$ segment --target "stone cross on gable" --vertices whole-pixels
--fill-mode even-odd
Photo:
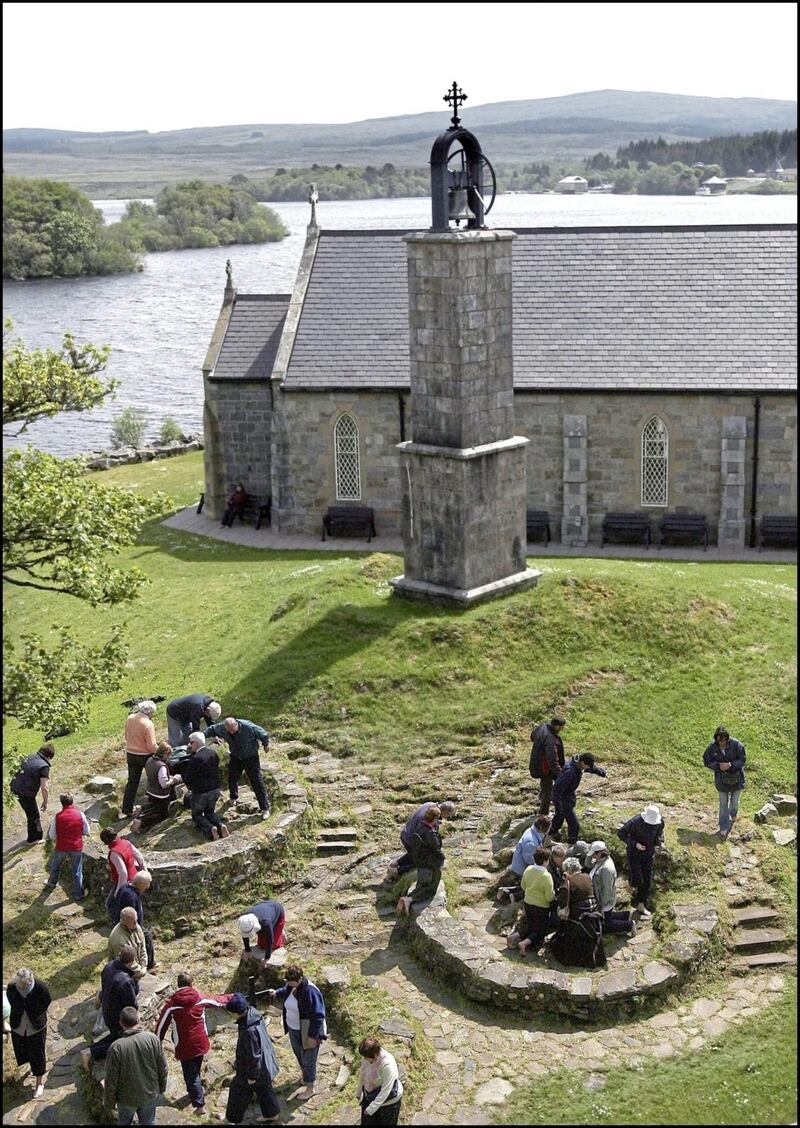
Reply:
[[[448,92],[442,99],[453,107],[453,115],[451,118],[452,126],[457,127],[460,123],[460,119],[458,112],[460,105],[467,100],[467,95],[463,93],[463,90],[459,90],[457,83],[454,81],[451,88],[449,88]]]

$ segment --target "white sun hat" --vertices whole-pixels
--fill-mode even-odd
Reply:
[[[241,915],[237,923],[242,936],[250,936],[256,933],[260,930],[260,925],[258,919],[253,913]]]
[[[644,821],[650,825],[658,825],[662,820],[659,808],[656,804],[650,804],[644,808],[641,814]]]

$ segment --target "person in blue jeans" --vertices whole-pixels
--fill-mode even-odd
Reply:
[[[739,800],[745,785],[744,765],[746,758],[746,750],[741,742],[731,737],[725,726],[719,726],[716,730],[712,741],[703,754],[703,764],[715,773],[715,785],[719,795],[719,834],[724,840],[728,837],[738,814]]]
[[[299,1099],[306,1100],[314,1096],[317,1071],[317,1060],[321,1042],[327,1038],[326,1012],[323,997],[316,985],[304,976],[303,969],[292,964],[285,971],[285,987],[268,993],[272,1001],[283,1002],[283,1030],[288,1033],[292,1049],[302,1072],[302,1081],[305,1087],[296,1094]]]
[[[72,870],[74,899],[79,902],[85,898],[85,890],[83,880],[83,839],[91,833],[87,817],[74,806],[74,796],[70,793],[66,792],[60,796],[61,810],[52,821],[48,833],[48,838],[55,843],[46,889],[52,889],[56,887],[64,859],[69,858]]]

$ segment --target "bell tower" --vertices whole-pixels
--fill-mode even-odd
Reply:
[[[536,584],[541,573],[526,567],[526,438],[515,435],[512,339],[512,231],[489,230],[484,222],[494,200],[494,188],[487,204],[483,183],[484,167],[495,177],[475,135],[461,126],[457,110],[466,97],[454,83],[444,100],[454,105],[450,127],[436,138],[431,151],[432,226],[429,231],[406,235],[408,274],[411,380],[411,440],[398,445],[402,455],[404,574],[392,580],[396,595],[462,607]]]

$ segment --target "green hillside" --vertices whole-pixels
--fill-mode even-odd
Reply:
[[[87,133],[41,129],[4,130],[4,170],[19,175],[57,178],[80,187],[94,197],[152,194],[177,179],[225,180],[237,172],[256,177],[283,165],[322,163],[422,166],[428,163],[431,140],[449,123],[446,110],[337,124],[300,124],[258,123],[161,132]],[[481,144],[492,160],[523,161],[541,158],[579,159],[601,150],[611,152],[641,138],[660,135],[667,141],[770,129],[796,128],[796,102],[753,98],[721,99],[647,92],[601,90],[551,98],[464,106],[463,123],[479,132]]]

